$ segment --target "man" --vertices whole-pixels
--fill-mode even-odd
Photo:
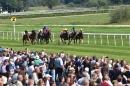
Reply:
[[[52,81],[55,81],[55,60],[56,54],[53,54],[49,61],[49,67],[52,77]]]
[[[45,75],[46,81],[46,86],[50,86],[50,77],[53,77],[51,75],[47,74]]]
[[[56,72],[56,76],[58,73],[58,77],[62,76],[62,75],[64,68],[63,62],[62,58],[64,57],[63,53],[60,53],[58,57],[56,58],[55,62]]]
[[[72,33],[76,33],[77,31],[76,32],[75,27],[73,27],[71,31]]]

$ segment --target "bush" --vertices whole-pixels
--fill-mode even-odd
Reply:
[[[126,7],[120,7],[116,9],[110,13],[111,21],[112,23],[123,22],[121,21],[126,21],[130,20],[130,7],[128,6],[124,6]]]
[[[66,5],[69,7],[74,7],[76,5],[72,2],[71,2]]]

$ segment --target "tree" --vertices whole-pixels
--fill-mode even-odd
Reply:
[[[59,4],[60,0],[43,0],[43,5],[48,6],[48,8],[52,9],[53,7]]]
[[[7,10],[9,12],[20,11],[24,9],[24,10],[27,9],[28,9],[29,5],[29,4],[28,0],[0,0],[0,4],[1,4],[3,10]]]
[[[113,23],[115,23],[119,22],[126,21],[130,20],[130,6],[126,7],[128,6],[125,6],[121,7],[123,6],[120,7],[116,9],[110,13],[111,21]]]

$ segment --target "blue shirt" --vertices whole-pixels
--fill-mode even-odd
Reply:
[[[2,52],[2,50],[4,49],[0,48],[0,52]]]
[[[61,68],[63,67],[63,62],[62,58],[58,57],[55,61],[55,66]]]

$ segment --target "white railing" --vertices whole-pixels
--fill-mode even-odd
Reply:
[[[109,45],[111,44],[109,43],[113,42],[114,45],[117,45],[118,42],[116,42],[120,40],[121,45],[124,46],[125,43],[127,42],[130,47],[130,34],[117,34],[103,33],[84,33],[84,41],[87,41],[88,44],[91,44],[93,42],[95,44],[99,44],[100,42],[101,46],[104,42]],[[7,40],[18,40],[18,41],[22,40],[22,39],[24,32],[14,32],[16,33],[9,31],[0,31],[0,39]],[[52,39],[54,43],[56,36],[57,36],[58,38],[60,33],[52,33]],[[105,41],[104,40],[105,38]]]

